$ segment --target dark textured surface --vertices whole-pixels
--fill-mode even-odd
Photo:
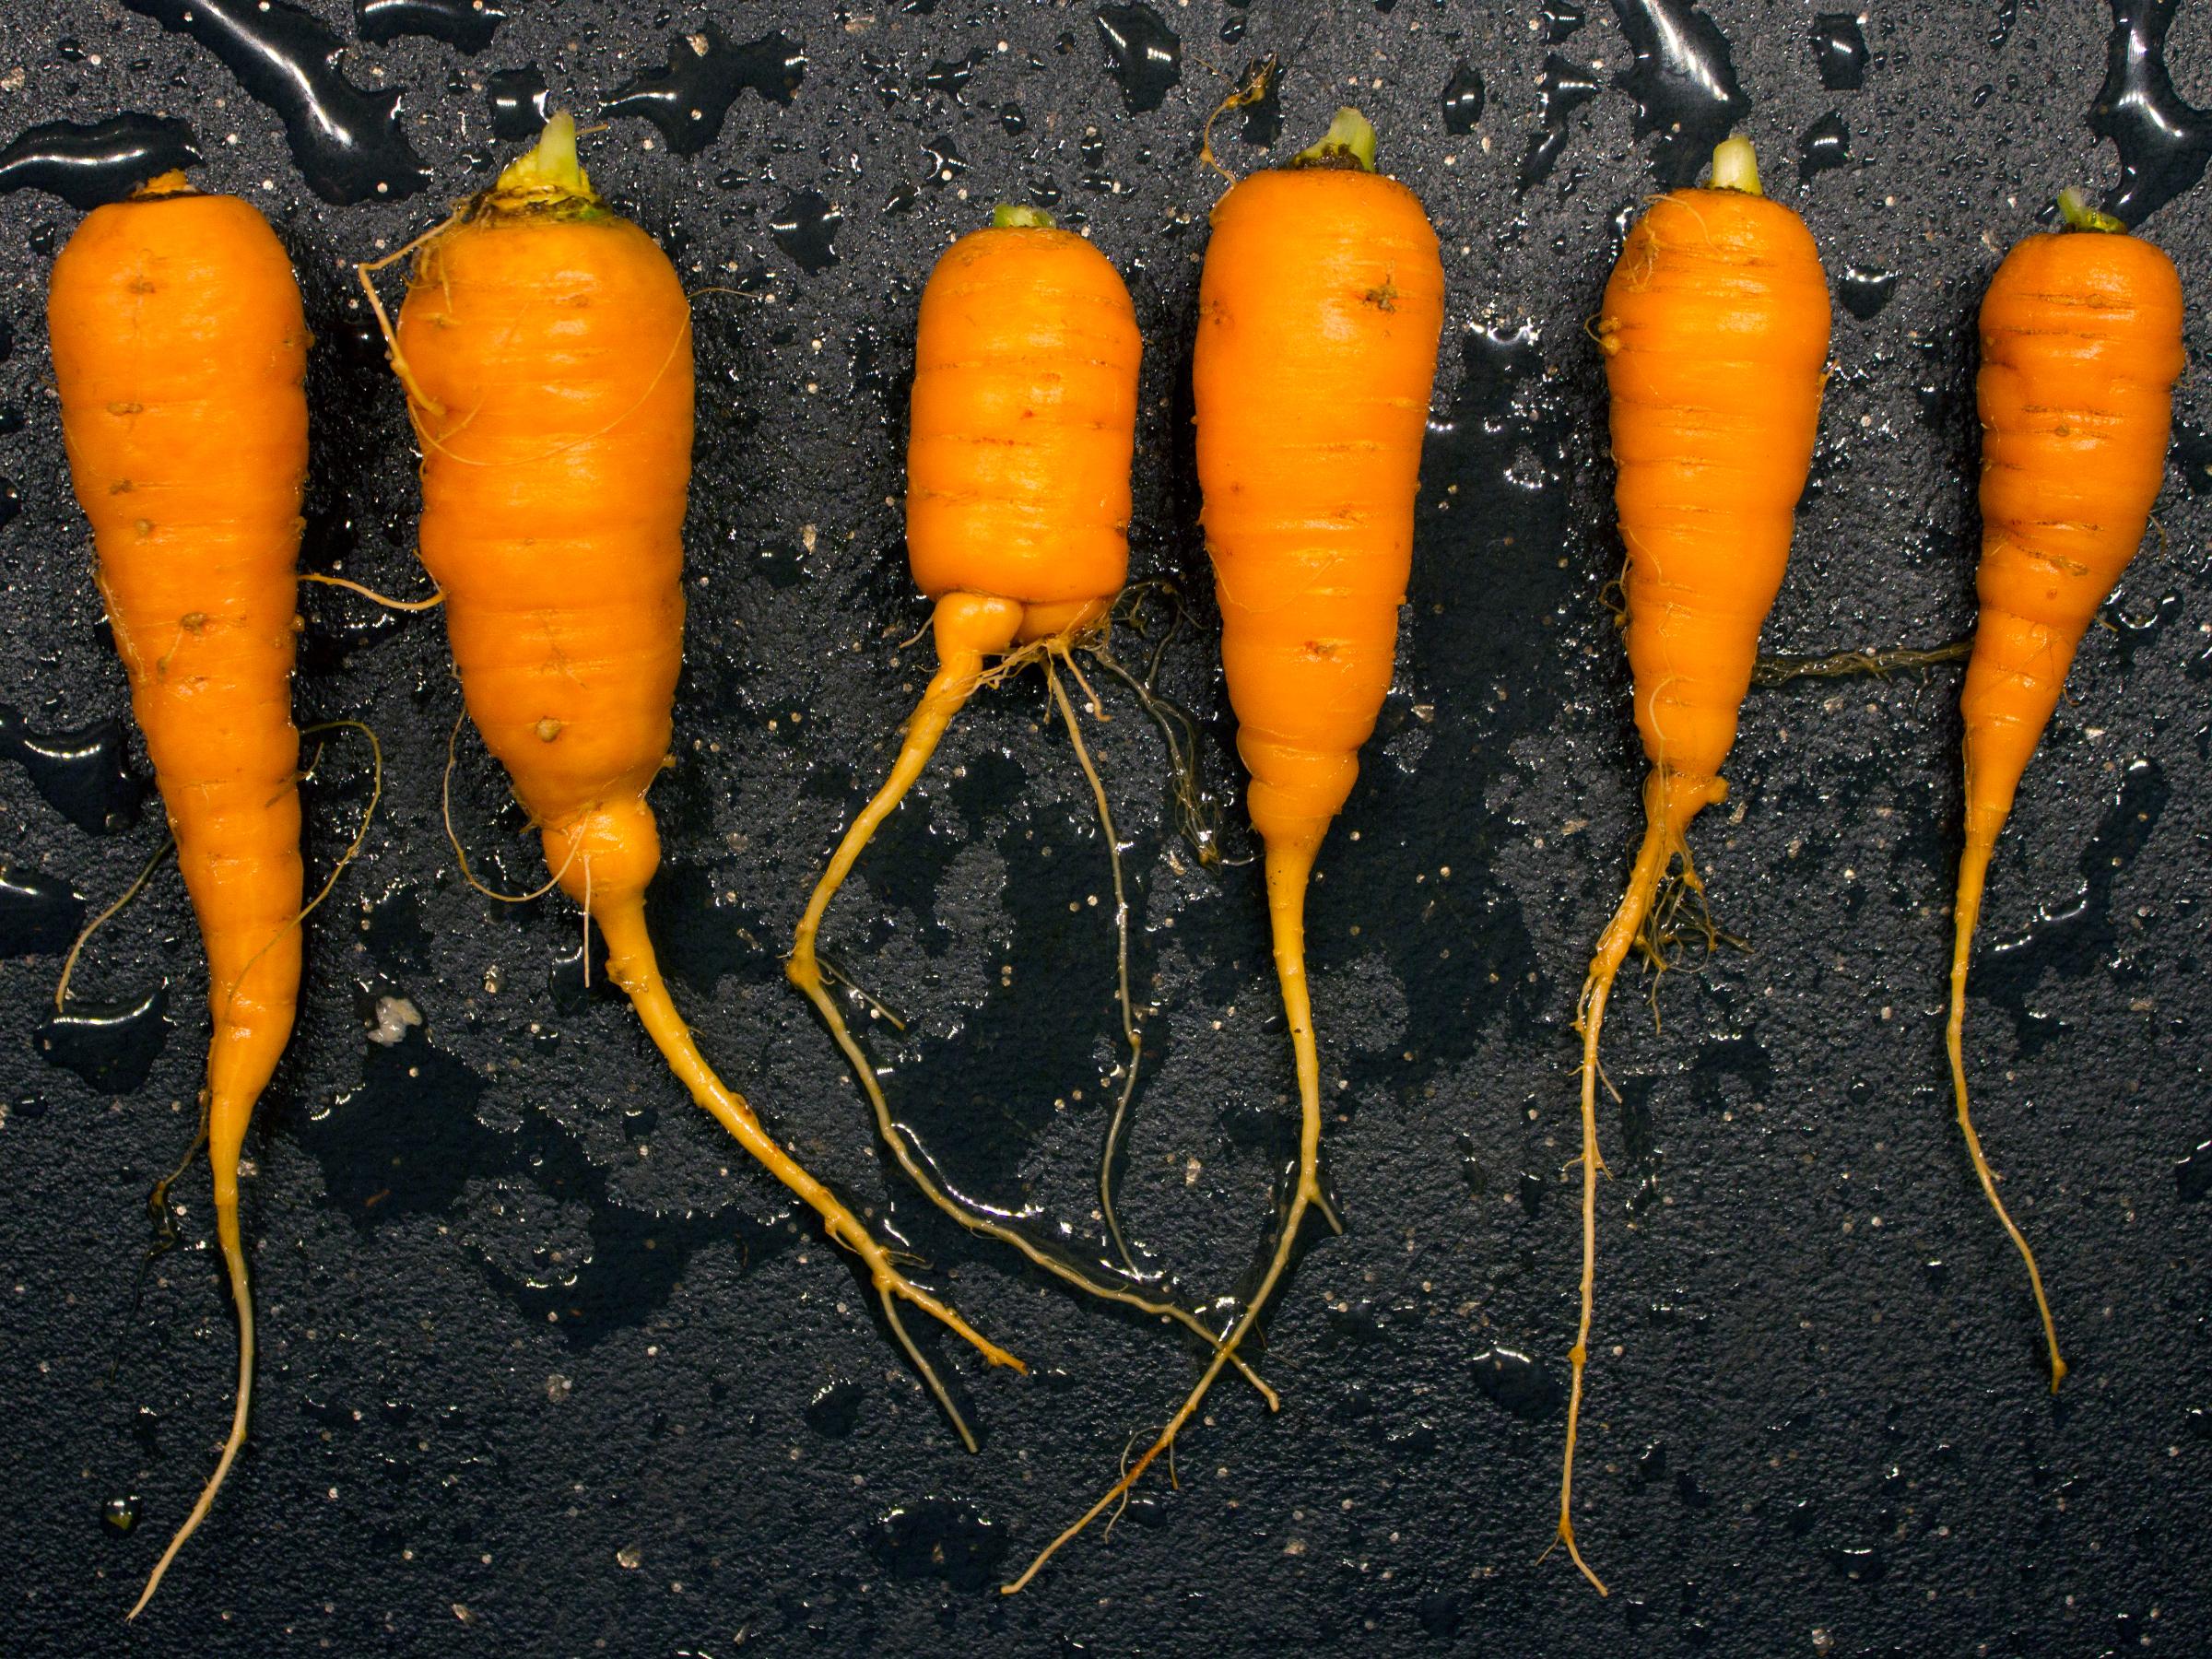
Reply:
[[[1732,769],[1736,803],[1697,827],[1718,914],[1752,947],[1623,998],[1610,1031],[1597,1331],[1579,1511],[1601,1602],[1557,1559],[1533,1566],[1549,1533],[1576,1252],[1573,995],[1627,863],[1640,763],[1603,587],[1618,562],[1583,332],[1618,221],[1654,187],[1611,8],[1546,31],[1534,6],[1226,6],[1207,0],[1162,14],[1183,41],[1180,78],[1145,112],[1112,77],[1089,6],[715,6],[736,45],[780,30],[804,44],[806,77],[788,108],[735,89],[718,136],[688,157],[637,119],[591,140],[601,185],[665,241],[700,299],[688,665],[654,916],[675,983],[710,1053],[818,1171],[888,1213],[1028,1382],[940,1347],[986,1438],[965,1456],[872,1321],[862,1286],[663,1072],[626,1007],[583,991],[567,907],[494,907],[460,885],[439,827],[437,783],[456,701],[436,618],[377,615],[326,589],[304,591],[303,717],[372,721],[389,764],[369,853],[314,922],[300,1029],[253,1132],[248,1203],[265,1343],[251,1444],[209,1524],[147,1617],[120,1616],[205,1474],[228,1413],[232,1325],[210,1253],[204,1171],[178,1193],[185,1245],[146,1278],[143,1197],[188,1135],[205,1021],[203,964],[173,872],[100,935],[78,982],[87,997],[135,1006],[165,978],[173,1026],[148,1077],[111,1100],[34,1047],[58,960],[1,962],[0,1353],[12,1478],[0,1644],[12,1653],[1233,1652],[1281,1641],[1523,1653],[2198,1653],[2212,1644],[2212,1206],[2174,1162],[2208,1135],[2205,782],[2211,629],[2202,382],[2184,381],[2164,538],[2083,652],[1994,874],[1969,1042],[1992,1153],[2038,1243],[2075,1366],[2055,1405],[2018,1263],[1974,1189],[1941,1085],[1940,1008],[1958,806],[1956,668],[1753,693]],[[1397,689],[1311,912],[1331,1168],[1348,1230],[1316,1241],[1272,1321],[1265,1368],[1286,1399],[1268,1420],[1248,1391],[1224,1384],[1179,1462],[1028,1594],[992,1588],[1110,1477],[1194,1373],[1191,1354],[971,1242],[905,1193],[871,1152],[858,1094],[777,961],[825,843],[885,762],[923,668],[893,501],[901,487],[902,391],[917,293],[935,253],[991,204],[1047,186],[1127,273],[1148,341],[1135,540],[1139,571],[1202,572],[1183,389],[1204,216],[1218,182],[1193,161],[1204,112],[1251,55],[1287,52],[1278,159],[1357,84],[1389,165],[1427,198],[1448,247],[1450,315]],[[2118,177],[2088,109],[2105,71],[2100,6],[1869,6],[1862,90],[1826,90],[1808,6],[1713,0],[1771,185],[1803,206],[1830,269],[1900,272],[1893,300],[1865,320],[1840,312],[1815,484],[1770,647],[1936,644],[1967,626],[1973,532],[1968,328],[1982,285],[2062,185]],[[1033,679],[982,698],[831,917],[829,946],[915,1019],[898,1049],[895,1098],[963,1184],[1090,1225],[1100,1072],[1111,1060],[1109,890],[1090,808]],[[557,102],[584,110],[667,65],[703,20],[609,3],[512,4],[474,56],[434,38],[353,46],[340,62],[366,93],[401,88],[400,125],[433,182],[421,196],[335,208],[309,193],[276,118],[189,38],[99,0],[0,12],[0,131],[132,110],[183,116],[203,185],[264,205],[296,253],[319,341],[309,560],[408,590],[415,499],[400,402],[350,297],[348,262],[398,244],[485,178],[494,72],[535,65]],[[1163,756],[1136,710],[1093,735],[1133,841],[1141,971],[1159,1008],[1122,1212],[1195,1289],[1225,1291],[1250,1257],[1287,1137],[1288,1049],[1268,971],[1255,871],[1201,870],[1162,833]],[[114,712],[122,679],[68,493],[41,320],[49,263],[76,212],[49,195],[0,197],[0,469],[23,510],[0,530],[9,646],[0,693],[37,727],[82,726]],[[158,842],[155,815],[94,836],[0,766],[0,838],[12,871],[119,893]],[[1571,117],[1555,171],[1517,200],[1539,75],[1558,50],[1606,89]],[[540,879],[480,751],[456,779],[458,818],[495,880]],[[1208,720],[1214,778],[1235,789],[1203,598],[1164,680]],[[350,738],[310,787],[311,859],[326,868],[364,798]],[[2212,279],[2202,187],[2155,214],[2194,300]],[[2212,7],[2186,6],[2168,49],[2181,95],[2212,103]],[[1797,189],[1800,135],[1835,111],[1850,159]],[[1476,132],[1446,133],[1440,95],[1464,61],[1488,99]],[[376,997],[408,997],[426,1023],[396,1049],[367,1040]],[[135,1529],[103,1526],[103,1505],[138,1494]]]

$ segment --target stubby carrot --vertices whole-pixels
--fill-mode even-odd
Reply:
[[[1093,789],[1111,853],[1112,820],[1053,665],[1073,668],[1071,651],[1100,630],[1127,578],[1131,479],[1141,338],[1122,277],[1097,249],[1037,208],[999,206],[990,226],[960,237],[938,260],[921,298],[908,458],[907,544],[915,583],[932,601],[938,665],[909,724],[889,775],[841,836],[796,926],[786,974],[816,1007],[870,1100],[881,1137],[924,1195],[967,1228],[1013,1246],[1031,1262],[1092,1295],[1173,1321],[1212,1341],[1204,1324],[1150,1276],[1075,1253],[1032,1222],[954,1192],[889,1108],[880,1079],[826,985],[817,942],[828,909],[867,845],[921,777],[950,724],[982,683],[1039,658]],[[1110,1182],[1111,1144],[1100,1181],[1103,1218],[1119,1244]],[[1141,1053],[1127,1011],[1125,942],[1123,994],[1131,1050],[1124,1102]],[[1116,856],[1117,921],[1127,928]]]
[[[2136,552],[2163,478],[2171,419],[2171,388],[2185,364],[2182,286],[2169,256],[2067,192],[2061,199],[2065,229],[2022,239],[2000,264],[1980,310],[1983,547],[1976,579],[1980,610],[1963,691],[1964,844],[1957,881],[1947,1042],[1959,1124],[1986,1197],[2025,1262],[2045,1335],[2053,1393],[2066,1372],[2039,1269],[2025,1238],[2006,1209],[1970,1115],[1962,1034],[1970,957],[1991,858],[2023,774],[2053,713],[2080,639]]]
[[[1654,203],[1630,231],[1606,290],[1595,335],[1606,358],[1618,524],[1628,557],[1622,582],[1636,722],[1651,770],[1643,786],[1644,836],[1621,900],[1598,944],[1581,995],[1583,1261],[1563,1460],[1557,1538],[1601,1594],[1606,1587],[1581,1557],[1571,1522],[1573,1463],[1593,1307],[1598,1155],[1595,1106],[1600,1034],[1609,993],[1630,950],[1642,940],[1656,960],[1663,942],[1651,936],[1654,897],[1678,862],[1684,881],[1698,886],[1684,833],[1698,812],[1727,797],[1721,774],[1752,677],[1759,629],[1780,590],[1818,427],[1830,325],[1829,292],[1813,240],[1797,213],[1761,196],[1752,146],[1735,136],[1716,147],[1710,188],[1676,191]]]
[[[303,384],[310,337],[289,259],[265,219],[241,198],[195,193],[179,172],[88,215],[54,263],[48,305],[52,352],[75,491],[93,530],[99,582],[208,957],[212,1032],[203,1099],[218,1238],[239,1326],[239,1373],[232,1424],[212,1477],[150,1575],[131,1617],[143,1608],[219,1491],[246,1436],[254,1366],[254,1314],[239,1218],[239,1171],[245,1129],[293,1029],[300,976],[300,736],[291,715],[298,552],[309,432]]]
[[[1020,1363],[971,1330],[950,1308],[910,1280],[857,1216],[780,1146],[703,1057],[670,997],[645,927],[644,894],[660,861],[660,837],[645,794],[668,757],[684,621],[681,543],[693,432],[692,333],[688,300],[668,258],[646,233],[606,206],[577,161],[573,122],[563,113],[549,121],[538,147],[503,171],[495,185],[412,247],[412,278],[390,348],[422,450],[419,555],[439,588],[466,710],[539,831],[552,877],[604,935],[610,975],[625,990],[656,1045],[700,1105],[820,1217],[830,1237],[863,1259],[891,1329],[971,1450],[974,1439],[897,1315],[901,1300],[931,1313],[996,1364]],[[371,265],[361,278],[382,318]]]
[[[1251,174],[1217,203],[1200,287],[1194,384],[1203,517],[1223,620],[1222,661],[1250,783],[1247,809],[1262,842],[1275,960],[1290,1032],[1300,1100],[1299,1147],[1292,1184],[1255,1287],[1195,1385],[1152,1444],[1091,1509],[1042,1550],[1007,1591],[1020,1590],[1062,1545],[1123,1498],[1174,1441],[1254,1327],[1285,1273],[1308,1211],[1330,1213],[1319,1182],[1320,1079],[1304,952],[1305,895],[1320,847],[1357,780],[1359,750],[1371,734],[1392,679],[1398,614],[1410,571],[1414,504],[1442,317],[1444,282],[1436,237],[1415,193],[1374,171],[1375,133],[1357,111],[1341,110],[1325,137],[1285,168]]]

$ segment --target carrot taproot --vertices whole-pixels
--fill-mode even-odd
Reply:
[[[1077,1254],[1036,1225],[1034,1214],[1010,1214],[955,1190],[909,1128],[894,1120],[881,1082],[827,985],[817,942],[828,910],[866,847],[920,779],[951,723],[981,686],[1040,660],[1092,792],[1114,869],[1124,1036],[1130,1049],[1115,1125],[1135,1080],[1142,1048],[1127,993],[1127,910],[1111,812],[1057,671],[1102,628],[1127,579],[1132,463],[1142,341],[1125,285],[1103,253],[1035,207],[999,206],[990,226],[960,237],[938,259],[921,297],[908,457],[907,543],[915,584],[931,602],[938,664],[908,724],[888,777],[849,824],[816,884],[795,929],[786,975],[811,1003],[849,1062],[873,1109],[879,1135],[921,1193],[963,1226],[1005,1243],[1060,1279],[1114,1304],[1174,1322],[1211,1342],[1206,1326],[1152,1275],[1138,1272],[1122,1239],[1112,1196],[1112,1131],[1101,1160],[1100,1208],[1122,1265]]]
[[[1641,942],[1656,964],[1665,942],[1653,936],[1653,900],[1678,862],[1683,881],[1700,891],[1685,837],[1690,820],[1728,794],[1722,773],[1753,673],[1759,630],[1780,590],[1818,427],[1830,325],[1829,293],[1815,243],[1799,215],[1760,194],[1753,147],[1738,135],[1716,147],[1710,188],[1678,190],[1654,203],[1630,231],[1607,285],[1596,330],[1608,382],[1618,519],[1628,559],[1621,581],[1636,722],[1650,770],[1641,793],[1646,829],[1624,893],[1594,951],[1580,1000],[1583,1263],[1556,1538],[1599,1593],[1606,1589],[1578,1550],[1571,1521],[1573,1464],[1594,1300],[1599,1037],[1610,991],[1630,950]]]
[[[1320,1182],[1321,1083],[1303,944],[1306,893],[1324,838],[1347,800],[1393,676],[1397,621],[1410,571],[1414,507],[1443,312],[1444,278],[1435,234],[1416,194],[1375,170],[1375,132],[1357,110],[1340,110],[1324,137],[1285,167],[1248,175],[1216,204],[1201,280],[1193,374],[1202,514],[1222,617],[1222,663],[1249,782],[1247,810],[1262,843],[1274,959],[1290,1033],[1300,1106],[1297,1158],[1258,1277],[1202,1375],[1150,1446],[1090,1509],[1044,1547],[1006,1591],[1021,1590],[1057,1550],[1123,1498],[1175,1441],[1255,1326],[1288,1269],[1304,1218],[1315,1208],[1337,1226]]]
[[[830,1237],[862,1260],[892,1332],[971,1451],[974,1438],[898,1316],[902,1300],[932,1315],[996,1364],[1021,1363],[972,1330],[950,1307],[910,1279],[853,1211],[786,1152],[704,1058],[670,997],[645,926],[645,891],[659,865],[660,837],[645,793],[667,759],[683,635],[682,542],[693,430],[694,383],[689,305],[671,263],[653,239],[600,200],[576,158],[574,122],[564,112],[548,121],[539,143],[449,220],[398,253],[361,267],[361,280],[382,322],[374,270],[412,253],[411,280],[389,347],[422,451],[418,555],[438,588],[466,710],[538,830],[552,878],[601,930],[609,968],[663,1055],[698,1103],[820,1218]]]
[[[54,263],[48,304],[52,352],[74,489],[93,531],[98,581],[208,958],[212,1028],[203,1102],[219,1246],[239,1327],[238,1375],[232,1422],[213,1474],[151,1573],[130,1618],[141,1611],[221,1488],[246,1435],[254,1362],[254,1312],[238,1210],[243,1135],[291,1033],[299,998],[303,877],[298,783],[300,735],[291,715],[297,564],[309,438],[304,386],[309,334],[289,258],[264,218],[241,198],[196,192],[172,172],[87,216]]]
[[[2182,286],[2170,257],[2069,191],[2060,198],[2066,228],[2023,238],[1998,266],[1980,311],[1981,364],[1976,382],[1983,437],[1980,503],[1984,529],[1976,582],[1979,611],[1963,691],[1964,843],[1957,877],[1947,1041],[1959,1125],[1984,1195],[2025,1263],[2046,1341],[2053,1393],[2067,1372],[2034,1253],[2005,1206],[1970,1113],[1962,1034],[1970,959],[1990,862],[2024,772],[2054,712],[2080,640],[2137,550],[2162,482],[2171,420],[2171,388],[2184,366]]]

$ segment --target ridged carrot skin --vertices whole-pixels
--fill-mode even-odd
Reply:
[[[937,665],[910,722],[888,777],[840,838],[796,927],[786,975],[813,1003],[871,1102],[881,1137],[921,1192],[951,1217],[1086,1292],[1173,1321],[1211,1342],[1211,1333],[1157,1277],[1072,1251],[1032,1214],[1015,1215],[955,1193],[891,1112],[879,1077],[825,986],[817,941],[827,911],[869,842],[921,777],[948,726],[985,677],[988,660],[1016,653],[1065,663],[1074,645],[1104,620],[1127,581],[1132,465],[1142,343],[1127,289],[1110,261],[1088,242],[1030,208],[999,208],[992,226],[962,236],[939,257],[921,297],[908,453],[907,539],[912,579],[933,603]],[[1100,1192],[1108,1229],[1120,1238],[1103,1166]],[[1074,713],[1055,678],[1053,692],[1075,736]]]
[[[309,431],[303,386],[310,335],[288,254],[258,211],[234,196],[195,194],[177,173],[87,216],[54,263],[47,312],[73,487],[93,531],[99,584],[207,953],[212,1028],[205,1100],[218,1238],[241,1324],[240,1380],[231,1434],[212,1480],[147,1583],[140,1608],[218,1489],[243,1438],[253,1371],[253,1307],[239,1225],[238,1170],[247,1124],[292,1031],[300,986],[302,886],[298,735],[291,713],[299,541]]]
[[[1358,777],[1359,751],[1371,733],[1393,675],[1397,623],[1411,565],[1413,508],[1441,321],[1443,281],[1434,233],[1418,197],[1398,182],[1355,167],[1256,171],[1217,204],[1202,280],[1194,375],[1202,513],[1222,618],[1223,666],[1250,783],[1247,808],[1274,869],[1303,889],[1306,870]]]
[[[573,124],[563,114],[549,124],[539,147],[418,246],[392,349],[422,449],[421,558],[439,587],[466,709],[538,830],[554,878],[603,932],[610,976],[625,989],[658,1048],[698,1101],[866,1264],[893,1330],[971,1447],[965,1425],[899,1323],[894,1300],[912,1301],[963,1335],[995,1363],[1018,1364],[905,1277],[860,1218],[779,1146],[700,1054],[665,985],[645,924],[644,894],[660,861],[657,826],[644,795],[668,756],[684,617],[681,537],[692,442],[694,386],[689,305],[673,266],[651,237],[605,206],[575,161]]]
[[[469,717],[507,771],[566,893],[590,907],[613,952],[649,951],[630,924],[660,861],[657,828],[644,795],[669,751],[685,612],[682,539],[694,416],[688,303],[665,253],[639,227],[604,209],[581,206],[574,212],[490,209],[426,245],[418,255],[396,331],[423,450],[419,553],[438,589]]]
[[[1607,375],[1618,519],[1628,559],[1621,581],[1636,723],[1651,769],[1642,791],[1646,830],[1625,892],[1593,956],[1583,994],[1583,1260],[1557,1535],[1593,1586],[1606,1590],[1576,1547],[1571,1516],[1573,1460],[1594,1300],[1597,1044],[1615,977],[1647,925],[1658,889],[1678,859],[1686,880],[1697,884],[1684,834],[1696,814],[1727,797],[1722,772],[1751,680],[1760,629],[1779,592],[1816,438],[1830,326],[1830,293],[1812,237],[1796,213],[1760,195],[1749,144],[1731,138],[1715,150],[1714,188],[1678,190],[1654,203],[1631,229],[1607,284],[1596,331]]]
[[[1964,844],[1958,877],[1947,1041],[1959,1122],[1985,1194],[2025,1261],[2047,1341],[2053,1392],[2066,1372],[2033,1253],[2003,1205],[1970,1116],[1962,1046],[1964,1002],[1971,947],[1990,861],[2024,772],[2054,712],[2080,640],[2139,547],[2163,478],[2171,419],[2171,388],[2184,366],[2183,292],[2172,263],[2160,249],[2067,202],[2082,228],[2030,235],[2014,246],[1993,278],[1980,312],[1983,547],[1977,575],[1979,615],[1963,691]]]
[[[1043,1550],[1008,1590],[1021,1589],[1058,1547],[1119,1500],[1176,1439],[1253,1328],[1288,1268],[1304,1217],[1316,1206],[1335,1224],[1319,1184],[1320,1078],[1304,954],[1304,899],[1319,848],[1358,777],[1358,751],[1371,733],[1393,676],[1397,620],[1410,571],[1414,510],[1443,312],[1444,279],[1436,237],[1418,195],[1373,170],[1374,131],[1356,111],[1345,110],[1324,139],[1288,167],[1248,175],[1216,204],[1201,281],[1193,376],[1203,519],[1223,618],[1223,666],[1250,781],[1247,807],[1263,844],[1274,955],[1293,1047],[1301,1112],[1296,1177],[1254,1290],[1168,1427],[1098,1503]]]
[[[1046,224],[1011,224],[970,231],[942,254],[923,291],[911,404],[906,521],[911,570],[920,591],[941,605],[954,594],[1017,603],[1021,620],[1005,639],[995,620],[972,640],[984,653],[1071,631],[1101,617],[1126,582],[1135,406],[1142,344],[1127,289],[1110,261],[1081,236]]]

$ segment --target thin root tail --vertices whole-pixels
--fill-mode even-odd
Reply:
[[[2025,1264],[2046,1342],[2051,1375],[2050,1391],[2055,1395],[2069,1370],[2060,1352],[2054,1320],[2032,1249],[2001,1198],[1995,1178],[1971,1119],[1963,1053],[1963,1019],[1967,974],[1973,927],[1978,913],[1986,852],[1971,849],[1961,875],[1947,1042],[1954,1088],[1957,1120],[1984,1196]]]
[[[218,1237],[239,1328],[238,1375],[232,1424],[216,1466],[198,1499],[157,1562],[135,1603],[125,1616],[132,1622],[152,1599],[180,1551],[206,1519],[244,1441],[250,1413],[255,1347],[255,1337],[251,1286],[239,1231],[235,1201],[226,1207],[218,1198]]]

